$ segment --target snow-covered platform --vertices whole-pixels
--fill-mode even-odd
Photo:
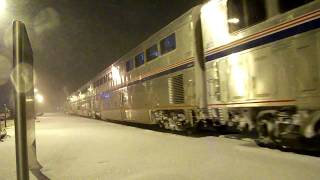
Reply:
[[[154,180],[159,179],[187,179],[194,180],[206,179],[210,180],[217,179],[320,179],[320,158],[258,147],[250,140],[239,140],[222,137],[210,136],[190,137],[174,134],[160,132],[96,120],[60,114],[47,114],[37,119],[36,128],[38,158],[43,167],[42,172],[51,179],[131,179],[137,180],[150,179]],[[15,179],[14,127],[7,130],[10,137],[0,143],[0,179]]]

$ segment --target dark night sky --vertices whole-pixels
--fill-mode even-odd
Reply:
[[[25,21],[34,51],[34,56],[38,87],[45,97],[47,107],[54,107],[60,105],[65,99],[66,92],[70,93],[92,78],[99,72],[151,35],[194,6],[204,1],[202,0],[95,0],[62,0],[58,1],[40,0],[15,0],[10,2],[8,1],[7,9],[8,13],[7,18],[0,20],[3,39],[12,38],[10,33],[4,33],[11,23],[13,18],[17,18]],[[10,60],[12,51],[2,46],[2,51]]]

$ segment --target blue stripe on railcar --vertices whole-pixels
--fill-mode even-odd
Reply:
[[[205,59],[206,61],[210,61],[235,53],[259,46],[277,41],[292,36],[312,30],[316,29],[320,27],[320,19],[316,19],[311,21],[289,28],[264,37],[259,38],[254,40],[225,50],[206,56]]]

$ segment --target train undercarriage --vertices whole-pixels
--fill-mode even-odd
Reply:
[[[223,130],[228,133],[227,129],[236,130],[239,132],[243,132],[256,134],[255,142],[260,146],[287,149],[319,151],[320,149],[320,111],[302,111],[293,106],[287,106],[289,107],[242,108],[220,109],[201,110],[197,109],[164,109],[150,110],[150,117],[160,128],[176,132],[185,132],[189,135],[194,133],[202,128],[216,131]],[[97,119],[101,119],[101,116],[99,112],[91,112],[89,117]],[[222,117],[226,115],[228,117]]]
[[[245,131],[255,132],[257,135],[256,143],[261,146],[268,147],[273,147],[295,149],[320,150],[320,120],[319,111],[298,111],[294,106],[290,107],[254,108],[242,108],[230,109],[228,112],[229,120],[226,124],[230,127],[234,127],[242,132]]]
[[[194,110],[188,110],[179,109],[175,110],[157,110],[151,111],[151,116],[154,121],[162,128],[174,131],[185,131],[190,130],[195,128],[197,123],[196,120]]]

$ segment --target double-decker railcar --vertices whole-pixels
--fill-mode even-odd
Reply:
[[[75,94],[69,97],[70,102],[75,105],[77,110],[73,112],[80,115],[91,116],[98,116],[102,119],[106,119],[132,122],[148,124],[158,124],[165,128],[173,130],[183,130],[196,126],[200,119],[204,119],[207,102],[206,101],[205,74],[203,60],[200,23],[200,6],[197,6],[175,20],[122,57],[101,73],[94,79],[86,85]],[[92,94],[88,96],[84,91],[90,87],[92,88]]]
[[[207,81],[208,95],[208,109],[219,123],[239,127],[239,129],[257,129],[260,137],[260,143],[267,143],[280,142],[284,140],[304,138],[310,138],[320,135],[320,35],[319,27],[320,5],[318,0],[291,1],[277,0],[220,0],[211,1],[203,6],[201,16],[203,35],[203,42]]]
[[[320,37],[319,28],[320,0],[294,0],[289,2],[282,0],[212,0],[202,5],[192,9],[149,38],[117,61],[69,97],[69,106],[70,112],[80,115],[98,117],[105,119],[151,124],[158,124],[165,128],[173,130],[185,130],[191,127],[196,127],[199,122],[221,126],[232,126],[244,130],[257,130],[262,144],[292,139],[310,139],[320,135],[320,59],[319,55]]]
[[[96,91],[92,88],[92,84],[91,81],[84,85],[75,92],[70,95],[67,100],[67,102],[64,106],[65,110],[65,113],[70,114],[78,115],[80,116],[96,118],[98,114],[94,114],[95,107]]]

